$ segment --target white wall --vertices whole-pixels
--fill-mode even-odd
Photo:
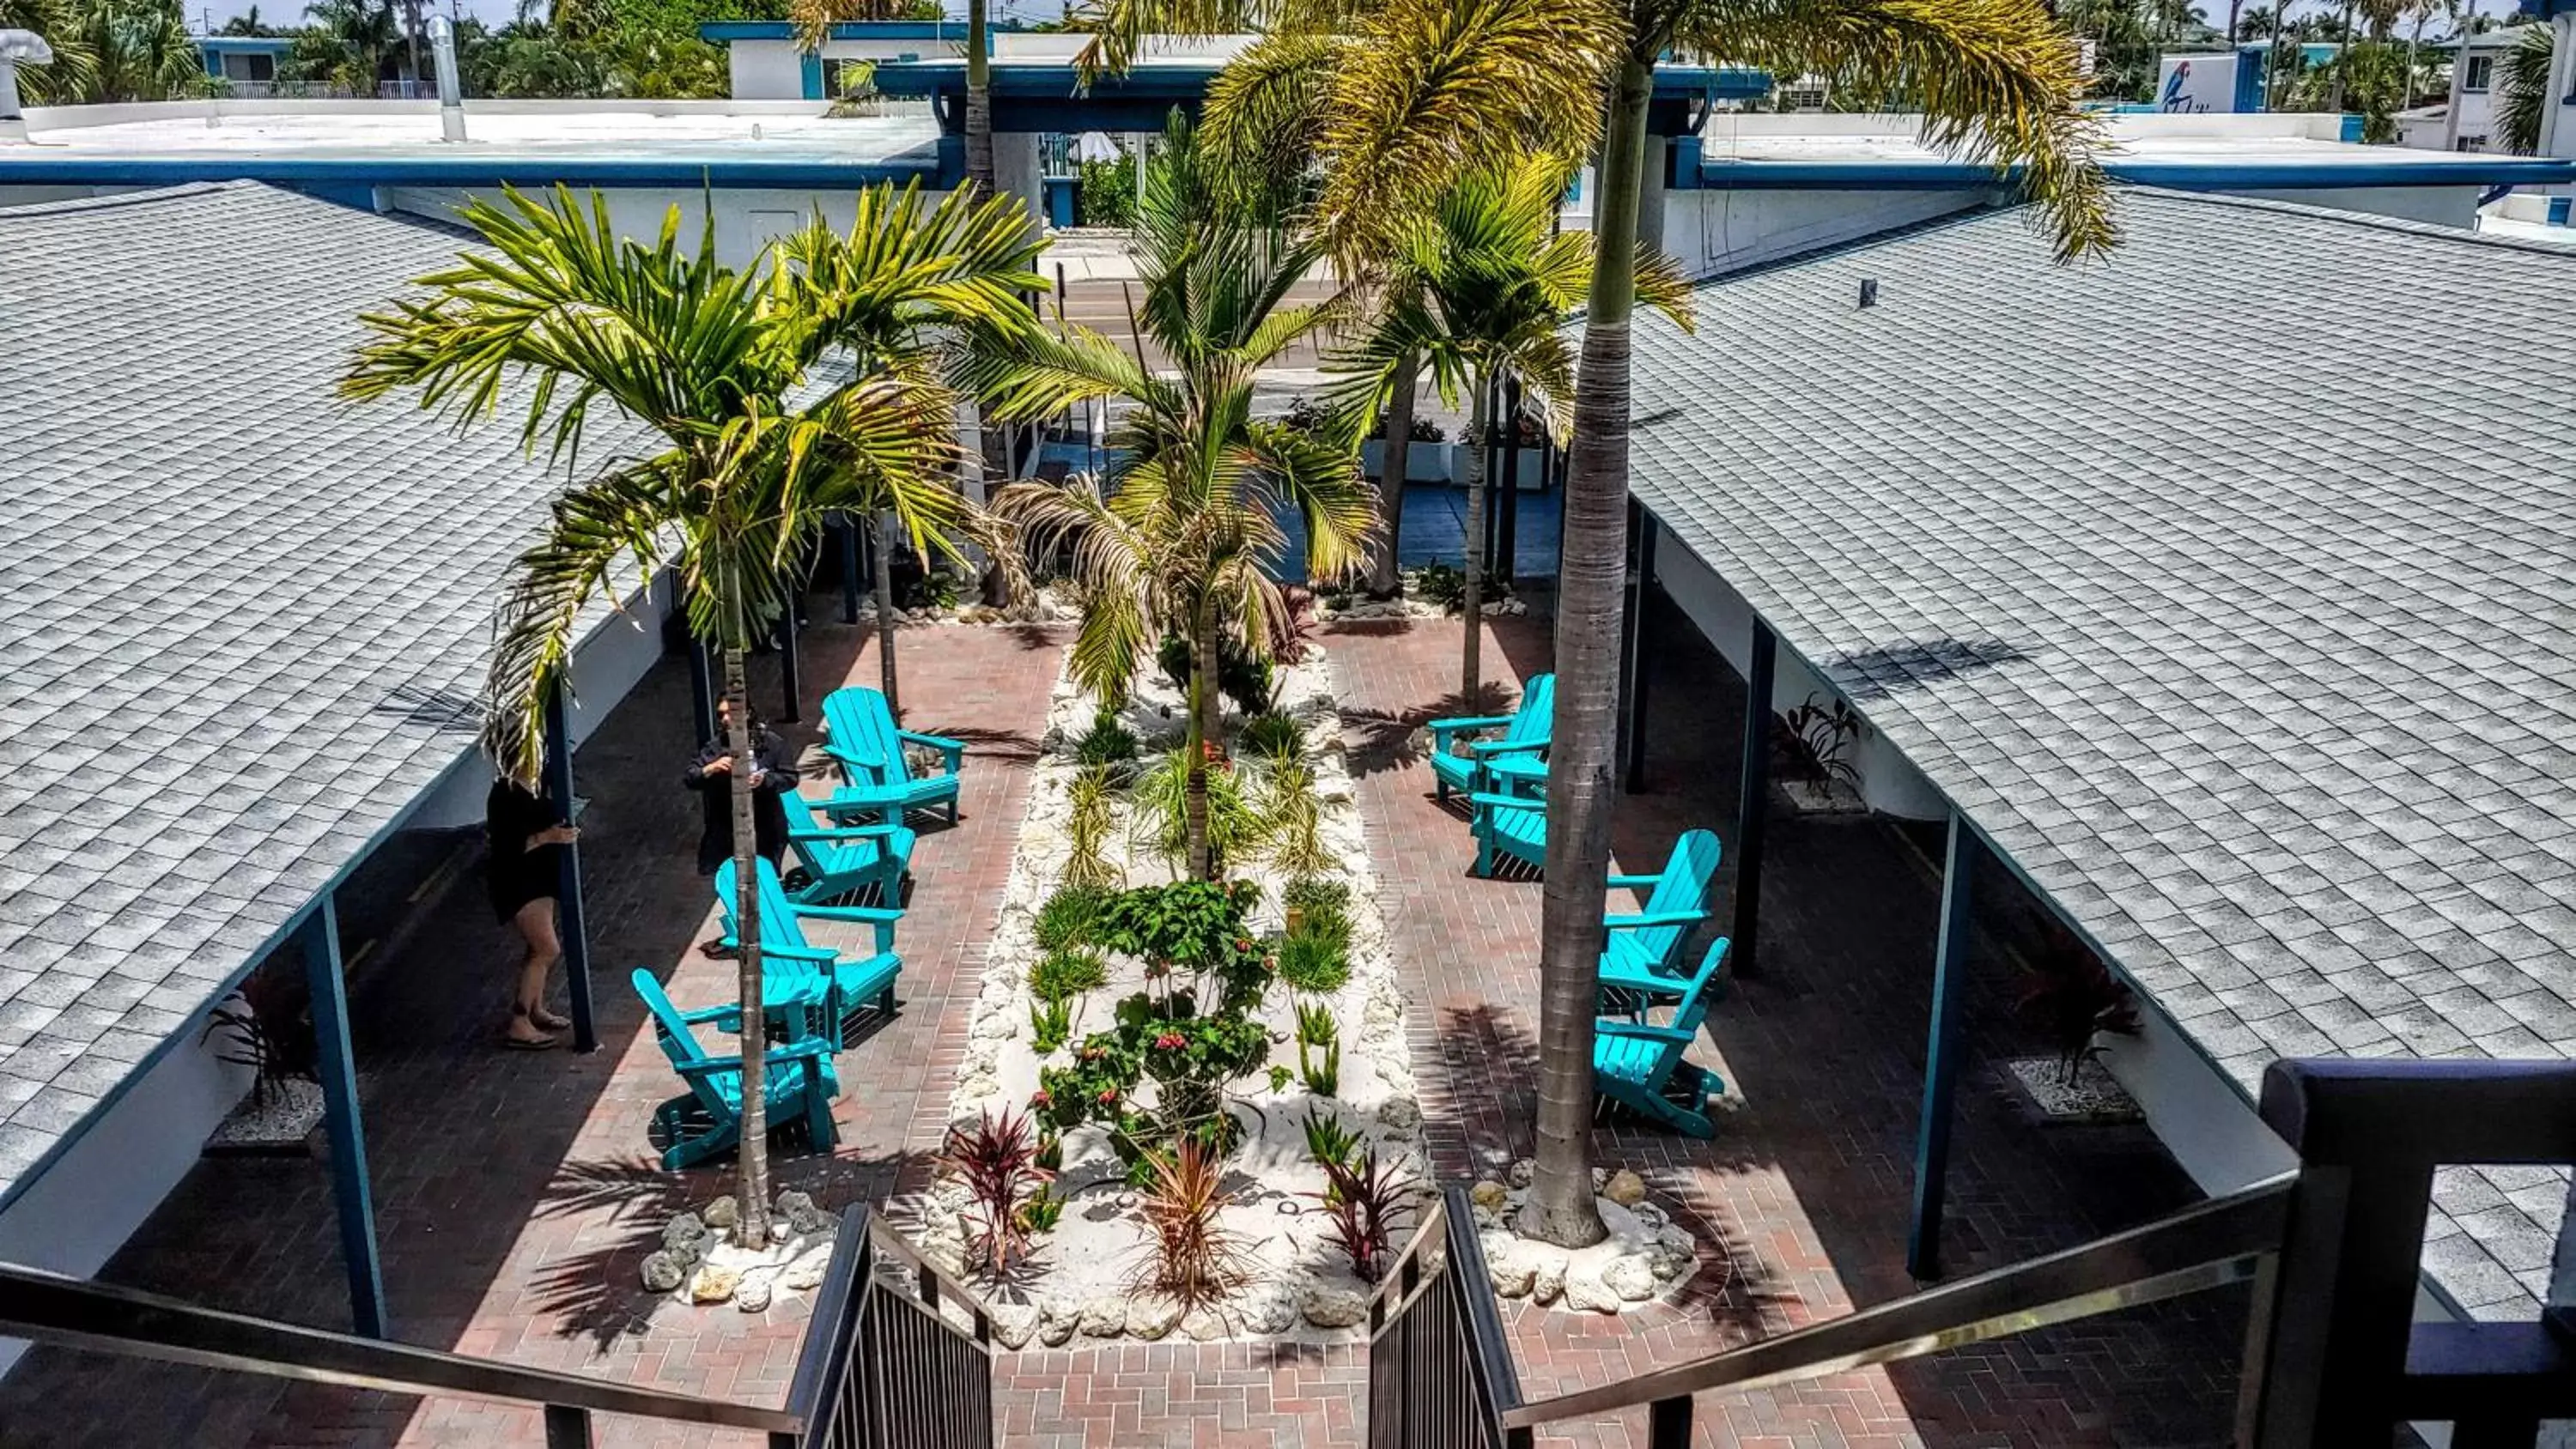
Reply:
[[[802,55],[793,40],[774,40],[739,40],[728,43],[731,97],[749,100],[803,100]]]
[[[1999,196],[1988,190],[1867,191],[1770,191],[1699,189],[1670,191],[1664,202],[1664,246],[1689,276],[1708,276],[1985,205]]]
[[[0,1261],[86,1278],[97,1272],[197,1162],[202,1144],[251,1084],[251,1070],[216,1061],[217,1045],[198,1043],[193,1027],[105,1116],[0,1215]],[[21,1340],[0,1339],[0,1375],[5,1375],[28,1346]]]
[[[2262,190],[2234,190],[2227,194],[2378,215],[2438,225],[2474,229],[2478,221],[2477,202],[2484,188],[2474,185],[2455,186],[2372,187]]]
[[[2139,1104],[2160,1140],[2204,1193],[2216,1196],[2235,1191],[2296,1167],[2296,1154],[2262,1123],[2251,1102],[2179,1033],[2157,1010],[2142,1010],[2142,1030],[2136,1037],[2104,1036],[2103,1064]]]
[[[1659,523],[1655,573],[1657,581],[1740,676],[1748,669],[1752,612],[1744,599]],[[1870,729],[1849,756],[1862,778],[1862,797],[1875,810],[1907,818],[1936,819],[1948,816],[1948,804],[1881,734]],[[1785,645],[1775,655],[1772,707],[1774,714],[1798,707],[1812,694],[1830,701],[1833,692]]]
[[[856,192],[848,188],[798,190],[735,188],[714,191],[719,260],[736,268],[750,264],[769,240],[803,226],[818,205],[829,224],[845,230],[855,222]],[[695,188],[614,188],[599,193],[607,198],[613,223],[623,235],[648,244],[658,236],[666,212],[676,205],[682,214],[682,235],[689,238],[703,224],[705,193]],[[498,189],[412,188],[378,188],[377,207],[453,222],[455,209],[469,196],[499,202]],[[945,193],[929,192],[926,199],[933,204]]]

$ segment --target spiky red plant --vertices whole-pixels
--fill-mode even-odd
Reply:
[[[972,1205],[968,1217],[967,1255],[975,1271],[994,1281],[1005,1278],[1014,1262],[1026,1257],[1029,1235],[1020,1210],[1027,1197],[1055,1177],[1055,1173],[1038,1164],[1039,1146],[1029,1116],[1013,1108],[997,1116],[988,1108],[973,1128],[952,1124],[939,1161],[943,1168],[957,1176],[967,1188]]]

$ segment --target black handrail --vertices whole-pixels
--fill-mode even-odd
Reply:
[[[1463,1188],[1449,1187],[1390,1265],[1369,1304],[1370,1360],[1369,1442],[1384,1449],[1502,1449],[1521,1440],[1507,1436],[1500,1412],[1521,1402],[1516,1370],[1501,1325],[1470,1202]]]
[[[2084,1317],[2248,1280],[2283,1241],[2293,1178],[2284,1177],[2182,1210],[2138,1228],[1920,1292],[1817,1324],[1611,1384],[1501,1409],[1502,1423],[1518,1428],[1649,1405],[1688,1404],[1691,1394],[1721,1388],[1744,1390],[1911,1358]]]
[[[788,1398],[789,1411],[801,1422],[799,1433],[772,1435],[773,1449],[873,1449],[898,1443],[928,1449],[983,1449],[991,1444],[989,1312],[981,1301],[876,1218],[863,1204],[846,1213],[832,1254],[835,1270],[818,1291]],[[877,1250],[887,1249],[910,1268],[910,1294],[879,1280]],[[960,1328],[940,1312],[943,1296],[960,1304],[971,1315],[972,1332]]]
[[[526,1368],[437,1350],[225,1312],[142,1291],[0,1263],[0,1337],[288,1379],[407,1394],[433,1394],[547,1406],[550,1428],[562,1409],[576,1414],[611,1413],[706,1425],[794,1433],[802,1424],[786,1411],[637,1387],[573,1374]]]

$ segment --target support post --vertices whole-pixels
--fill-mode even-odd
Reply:
[[[1692,1437],[1693,1415],[1693,1399],[1686,1394],[1652,1402],[1649,1407],[1648,1449],[1689,1449]]]
[[[576,1051],[587,1053],[598,1049],[589,972],[589,953],[582,897],[578,841],[565,845],[557,893],[559,928]],[[566,688],[559,683],[547,701],[546,722],[545,794],[569,823],[573,820],[574,783]]]
[[[706,642],[692,631],[689,641],[688,653],[692,699],[692,719],[697,742],[703,744],[716,736],[715,700],[711,660]]]
[[[1504,424],[1500,474],[1502,489],[1498,499],[1500,515],[1496,571],[1507,583],[1515,577],[1519,502],[1518,477],[1521,457],[1520,428],[1522,389],[1516,377],[1504,384]]]
[[[1660,529],[1651,512],[1632,502],[1631,530],[1635,562],[1634,579],[1628,589],[1625,649],[1621,668],[1625,684],[1624,791],[1632,795],[1646,792],[1646,748],[1649,692],[1649,665],[1647,612],[1649,587],[1654,577],[1657,540]]]
[[[1746,674],[1747,688],[1740,772],[1740,793],[1735,850],[1736,878],[1729,967],[1740,978],[1758,975],[1757,936],[1764,833],[1767,822],[1771,711],[1777,640],[1771,629],[1757,618],[1752,622]]]
[[[543,1418],[547,1449],[590,1449],[594,1442],[590,1414],[585,1410],[574,1407],[550,1404],[545,1406]]]
[[[300,948],[306,965],[342,1254],[347,1275],[354,1332],[363,1337],[386,1340],[390,1335],[356,1080],[334,900],[326,892],[300,929]]]
[[[777,642],[781,661],[782,720],[787,723],[799,723],[801,684],[798,653],[797,612],[801,593],[791,581],[782,601],[781,615],[777,627]]]
[[[1971,942],[1972,874],[1979,847],[1974,834],[1954,810],[1949,823],[1921,1114],[1918,1129],[1913,1212],[1908,1242],[1908,1269],[1918,1281],[1939,1278],[1939,1234],[1946,1193],[1946,1176],[1959,1054],[1959,1006]]]
[[[859,530],[856,520],[844,514],[839,528],[840,572],[843,589],[843,603],[842,620],[845,625],[858,623],[861,594]]]

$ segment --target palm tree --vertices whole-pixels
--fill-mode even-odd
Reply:
[[[45,38],[54,56],[50,64],[20,66],[16,73],[25,105],[73,104],[95,94],[98,59],[90,44],[76,0],[0,0],[0,29],[28,30]]]
[[[2501,138],[2509,152],[2520,155],[2534,155],[2539,148],[2545,115],[2551,103],[2550,77],[2554,54],[2554,24],[2528,26],[2512,50],[2505,55],[2495,82],[2497,116]]]
[[[1488,164],[1488,149],[1526,131],[1569,77],[1607,89],[1593,227],[1601,248],[1589,290],[1563,519],[1555,656],[1559,700],[1551,754],[1552,799],[1543,917],[1537,1176],[1521,1230],[1572,1247],[1605,1235],[1590,1188],[1591,1043],[1612,798],[1613,718],[1622,599],[1630,417],[1630,324],[1638,293],[1635,248],[1655,61],[1669,49],[1786,74],[1833,73],[1859,94],[1907,96],[1930,143],[1991,162],[2041,209],[2063,261],[2095,256],[2114,244],[2099,120],[2082,113],[2078,53],[2038,0],[1628,0],[1388,0],[1335,36],[1274,37],[1245,55],[1210,97],[1211,129],[1265,117],[1287,145],[1317,134],[1327,173],[1319,192],[1327,226],[1382,224],[1445,177]],[[1176,0],[1107,0],[1110,11],[1153,9],[1159,21],[1116,20],[1129,29],[1184,27],[1201,7]],[[1460,50],[1450,41],[1471,33],[1481,42]]]
[[[1294,508],[1305,522],[1307,570],[1317,580],[1346,576],[1361,564],[1377,496],[1356,469],[1356,423],[1344,422],[1321,437],[1253,416],[1255,373],[1295,345],[1343,318],[1342,302],[1290,306],[1284,299],[1321,258],[1311,241],[1292,241],[1281,226],[1220,200],[1184,125],[1176,119],[1139,201],[1137,234],[1144,298],[1138,325],[1172,363],[1171,375],[1157,375],[1115,341],[1080,326],[1030,344],[1016,359],[986,348],[974,379],[1003,419],[1031,419],[1096,399],[1123,398],[1129,406],[1109,436],[1111,466],[1103,492],[1031,481],[1005,486],[995,510],[1021,525],[1041,552],[1070,543],[1086,600],[1069,667],[1076,680],[1105,700],[1121,699],[1161,636],[1186,638],[1193,662],[1184,748],[1189,875],[1206,880],[1218,874],[1207,832],[1206,771],[1220,733],[1219,638],[1227,630],[1252,658],[1269,655],[1271,627],[1288,612],[1270,572],[1289,547],[1280,515]]]
[[[1489,404],[1500,384],[1514,382],[1538,403],[1552,437],[1563,437],[1572,423],[1573,358],[1558,326],[1588,292],[1595,250],[1590,236],[1553,230],[1570,169],[1555,157],[1530,154],[1502,170],[1465,176],[1394,236],[1375,327],[1365,344],[1340,364],[1353,370],[1358,387],[1345,390],[1345,406],[1375,410],[1390,389],[1410,385],[1412,359],[1427,360],[1445,407],[1455,407],[1462,390],[1469,399],[1462,699],[1473,702],[1481,686],[1481,594]],[[1687,329],[1691,325],[1687,289],[1670,257],[1641,240],[1636,264],[1640,296]]]
[[[452,269],[418,279],[429,294],[362,319],[372,332],[341,384],[353,399],[416,388],[421,406],[472,424],[505,406],[523,410],[521,442],[565,464],[569,484],[505,589],[486,688],[484,746],[502,770],[526,784],[540,771],[545,703],[564,684],[580,619],[617,571],[675,564],[692,630],[717,645],[731,713],[743,1070],[739,1205],[747,1238],[767,1232],[761,956],[743,657],[791,600],[791,566],[813,546],[826,511],[890,509],[920,541],[972,523],[946,472],[955,455],[953,406],[929,338],[917,330],[888,336],[838,380],[818,387],[817,363],[850,335],[831,319],[830,302],[858,293],[917,290],[926,313],[954,307],[997,335],[1035,322],[1008,288],[974,285],[997,258],[1015,260],[1007,215],[952,196],[925,220],[914,190],[862,192],[860,223],[877,229],[847,247],[850,274],[810,293],[759,268],[739,272],[717,262],[711,224],[692,251],[679,245],[676,207],[652,246],[618,239],[604,199],[582,206],[562,187],[546,202],[509,190],[500,204],[474,200],[459,213],[487,242]]]

